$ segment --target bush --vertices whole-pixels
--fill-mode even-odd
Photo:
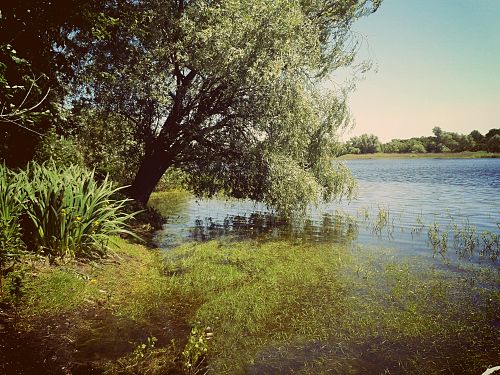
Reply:
[[[164,174],[155,188],[155,191],[164,191],[176,189],[182,189],[187,190],[189,187],[189,174],[181,169],[173,167],[170,167]]]
[[[66,167],[72,165],[84,166],[84,161],[82,153],[76,145],[70,140],[60,136],[52,129],[46,133],[37,148],[34,158],[37,162],[42,163],[46,161],[53,160],[56,166],[61,167]]]
[[[492,152],[500,152],[500,135],[496,134],[487,141],[487,151]]]
[[[99,185],[94,178],[94,173],[76,165],[65,168],[57,167],[54,162],[41,165],[34,163],[30,164],[27,170],[17,174],[17,180],[24,197],[22,204],[23,215],[22,226],[25,243],[41,254],[48,256],[52,260],[57,257],[78,257],[93,258],[100,257],[105,255],[110,236],[125,233],[132,234],[127,231],[125,222],[135,214],[122,214],[122,210],[128,199],[115,200],[111,197],[121,188],[115,188],[111,182],[106,178]]]

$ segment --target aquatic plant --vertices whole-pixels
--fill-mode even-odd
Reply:
[[[370,214],[369,209],[368,207],[362,207],[357,210],[357,217],[361,217],[363,221],[367,222],[370,218]]]
[[[479,238],[477,234],[477,231],[475,226],[470,225],[468,218],[463,226],[459,226],[455,223],[453,228],[454,236],[453,240],[455,249],[458,255],[462,258],[467,258],[471,259],[475,255],[475,251],[479,244]]]
[[[184,373],[190,375],[194,375],[204,373],[206,373],[206,360],[208,349],[206,331],[197,327],[193,327],[190,334],[184,350],[182,351],[181,356],[183,365]]]
[[[416,224],[413,226],[412,227],[410,231],[412,237],[413,239],[414,235],[418,235],[422,232],[425,227],[422,210],[421,212],[417,214],[416,219]]]
[[[448,242],[448,232],[446,231],[441,232],[440,228],[438,223],[434,222],[433,224],[429,226],[428,231],[428,240],[434,254],[438,254],[445,258],[447,252]]]
[[[378,210],[373,226],[372,230],[376,235],[380,237],[384,228],[387,228],[387,233],[389,238],[392,238],[393,233],[394,229],[394,223],[390,221],[390,213],[389,208],[385,208],[380,206],[379,205]]]
[[[500,257],[500,236],[490,231],[485,231],[481,233],[481,238],[483,246],[479,254],[482,257],[487,257],[491,259],[491,261],[496,262]]]

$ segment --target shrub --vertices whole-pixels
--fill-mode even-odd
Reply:
[[[115,188],[107,177],[99,184],[94,180],[94,173],[75,165],[62,169],[52,162],[42,165],[35,163],[30,164],[27,170],[19,173],[16,177],[24,195],[23,204],[23,216],[22,225],[25,242],[44,255],[48,256],[52,260],[57,257],[80,257],[93,258],[105,255],[110,236],[125,233],[131,234],[126,228],[126,221],[135,215],[122,213],[122,209],[128,200],[124,199],[116,200],[111,197],[122,188]]]
[[[189,174],[181,169],[173,167],[170,167],[164,174],[157,185],[154,191],[164,191],[176,189],[183,189],[187,190],[189,185]]]
[[[53,160],[56,166],[61,167],[66,167],[72,165],[84,166],[84,162],[83,155],[77,146],[70,140],[60,136],[52,129],[46,133],[37,148],[34,158],[37,162],[42,163],[49,160]]]
[[[500,152],[500,135],[496,134],[487,141],[487,150],[490,152]]]

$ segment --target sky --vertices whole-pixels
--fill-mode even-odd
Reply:
[[[476,129],[485,134],[490,128],[500,128],[500,0],[384,0],[378,12],[358,20],[353,27],[353,33],[362,41],[357,62],[368,57],[374,65],[356,84],[356,90],[350,94],[350,106],[356,125],[344,138],[365,133],[377,135],[381,141],[386,142],[394,138],[403,138],[432,135],[432,128],[439,125],[443,130],[467,134]],[[350,73],[340,72],[332,77],[333,83],[342,87]]]

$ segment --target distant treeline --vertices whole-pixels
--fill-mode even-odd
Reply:
[[[433,136],[414,137],[409,139],[394,139],[387,143],[381,143],[376,135],[363,134],[352,138],[340,147],[340,155],[349,154],[365,154],[381,152],[388,153],[435,153],[454,152],[477,151],[500,152],[500,128],[495,128],[490,130],[483,136],[478,130],[474,130],[467,135],[444,131],[439,127],[433,127]]]

